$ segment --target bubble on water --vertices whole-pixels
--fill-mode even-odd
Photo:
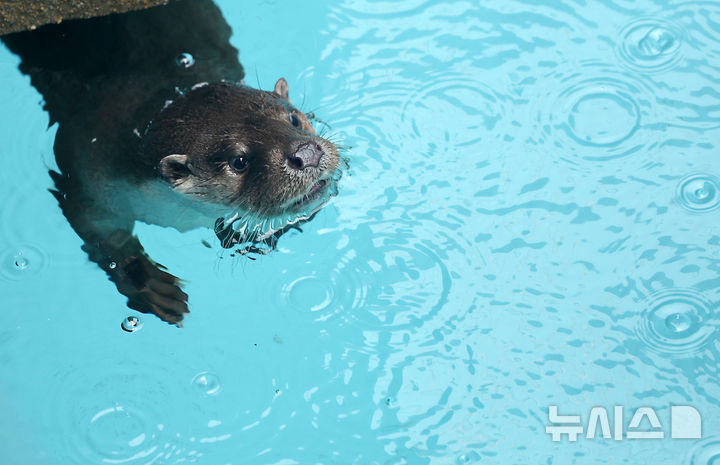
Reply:
[[[216,374],[209,372],[205,371],[198,374],[193,377],[192,382],[193,385],[202,392],[207,395],[215,395],[220,392],[222,387],[219,378]]]
[[[627,25],[620,33],[620,41],[618,49],[618,55],[622,62],[632,69],[647,72],[655,72],[666,71],[676,66],[682,60],[682,36],[679,28],[664,19],[656,18],[640,18]]]
[[[720,205],[720,178],[706,174],[699,173],[687,176],[680,181],[677,188],[676,196],[679,203],[682,207],[690,211],[698,213],[703,213],[717,209]]]
[[[109,268],[111,269],[115,269],[117,266],[116,262],[110,262],[108,265]]]
[[[121,324],[122,329],[127,332],[133,332],[137,331],[142,328],[142,322],[139,317],[133,316],[129,316],[125,318]]]
[[[27,244],[6,250],[0,254],[0,277],[10,281],[14,281],[27,278],[35,275],[47,266],[48,259],[43,250],[32,245]]]
[[[715,436],[713,437],[706,438],[699,442],[697,442],[691,450],[687,461],[684,462],[688,465],[720,465],[720,437]]]
[[[690,289],[667,289],[648,297],[646,309],[642,312],[640,324],[636,328],[637,337],[652,351],[663,354],[679,357],[687,357],[701,352],[712,338],[717,322],[712,313],[712,305],[702,294]]]
[[[180,54],[176,58],[176,63],[178,67],[186,69],[192,67],[195,63],[195,58],[189,53],[185,52]]]

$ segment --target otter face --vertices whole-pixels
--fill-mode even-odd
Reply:
[[[144,160],[150,160],[159,175],[177,192],[203,202],[227,207],[229,211],[240,211],[264,218],[305,211],[320,203],[336,180],[339,162],[338,149],[329,141],[318,136],[306,116],[295,108],[289,100],[287,82],[281,78],[271,92],[222,83],[198,86],[163,110],[158,119],[152,122],[143,141]]]

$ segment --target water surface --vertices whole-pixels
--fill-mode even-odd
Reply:
[[[350,146],[351,167],[334,202],[300,233],[283,237],[278,251],[255,261],[230,257],[215,244],[210,229],[185,234],[139,224],[137,231],[151,255],[187,280],[192,314],[182,331],[141,314],[142,329],[128,334],[119,325],[132,313],[104,274],[86,260],[77,238],[48,192],[54,133],[27,78],[17,72],[17,58],[2,50],[0,129],[5,146],[0,182],[3,204],[0,231],[0,339],[3,463],[397,464],[543,463],[570,464],[711,464],[720,458],[718,359],[720,280],[720,165],[717,158],[720,129],[720,5],[714,2],[635,1],[363,1],[243,4],[220,0],[251,84],[269,88],[280,75],[289,79],[292,100],[330,125],[328,131]],[[549,404],[586,419],[591,407],[625,405],[628,417],[639,406],[653,406],[666,428],[670,405],[692,405],[704,416],[703,440],[589,440],[555,443],[545,431]]]

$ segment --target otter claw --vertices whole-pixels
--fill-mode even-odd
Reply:
[[[118,269],[111,277],[120,292],[128,298],[128,306],[143,313],[152,313],[168,323],[177,325],[182,321],[184,314],[189,313],[188,304],[188,296],[180,287],[180,282],[177,277],[160,269],[147,257],[141,254],[126,259]]]

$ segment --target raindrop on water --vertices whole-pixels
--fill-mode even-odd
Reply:
[[[674,24],[661,18],[640,18],[627,26],[621,33],[622,42],[619,42],[618,53],[624,63],[635,69],[647,72],[658,72],[665,71],[677,65],[682,60],[682,33]]]
[[[704,187],[697,189],[694,194],[696,198],[700,200],[704,200],[705,199],[710,195],[710,191]]]
[[[639,42],[639,49],[649,57],[653,57],[662,54],[671,48],[674,44],[675,40],[671,31],[658,27],[650,30]]]
[[[186,69],[191,67],[195,64],[195,60],[193,56],[189,53],[185,52],[186,53],[182,53],[176,57],[176,63],[178,67]]]
[[[142,328],[142,321],[138,317],[134,316],[129,316],[125,318],[121,324],[121,328],[127,332],[134,332]]]
[[[218,376],[212,373],[208,372],[202,372],[193,377],[192,383],[197,389],[201,390],[204,394],[209,395],[214,395],[221,391],[221,385]]]
[[[665,322],[668,328],[675,333],[679,333],[687,330],[691,327],[692,323],[692,319],[686,314],[680,313],[673,313],[666,318]]]
[[[652,351],[676,357],[688,357],[703,351],[707,343],[711,340],[717,324],[711,309],[712,305],[703,295],[692,289],[666,289],[650,297],[646,308],[642,316],[637,332],[639,339]]]
[[[28,268],[29,266],[29,262],[27,258],[23,256],[22,252],[19,253],[14,256],[14,264],[17,270],[24,270]]]
[[[690,211],[701,213],[713,210],[720,206],[720,180],[714,176],[700,173],[688,176],[680,181],[677,190],[677,197],[681,206]]]

